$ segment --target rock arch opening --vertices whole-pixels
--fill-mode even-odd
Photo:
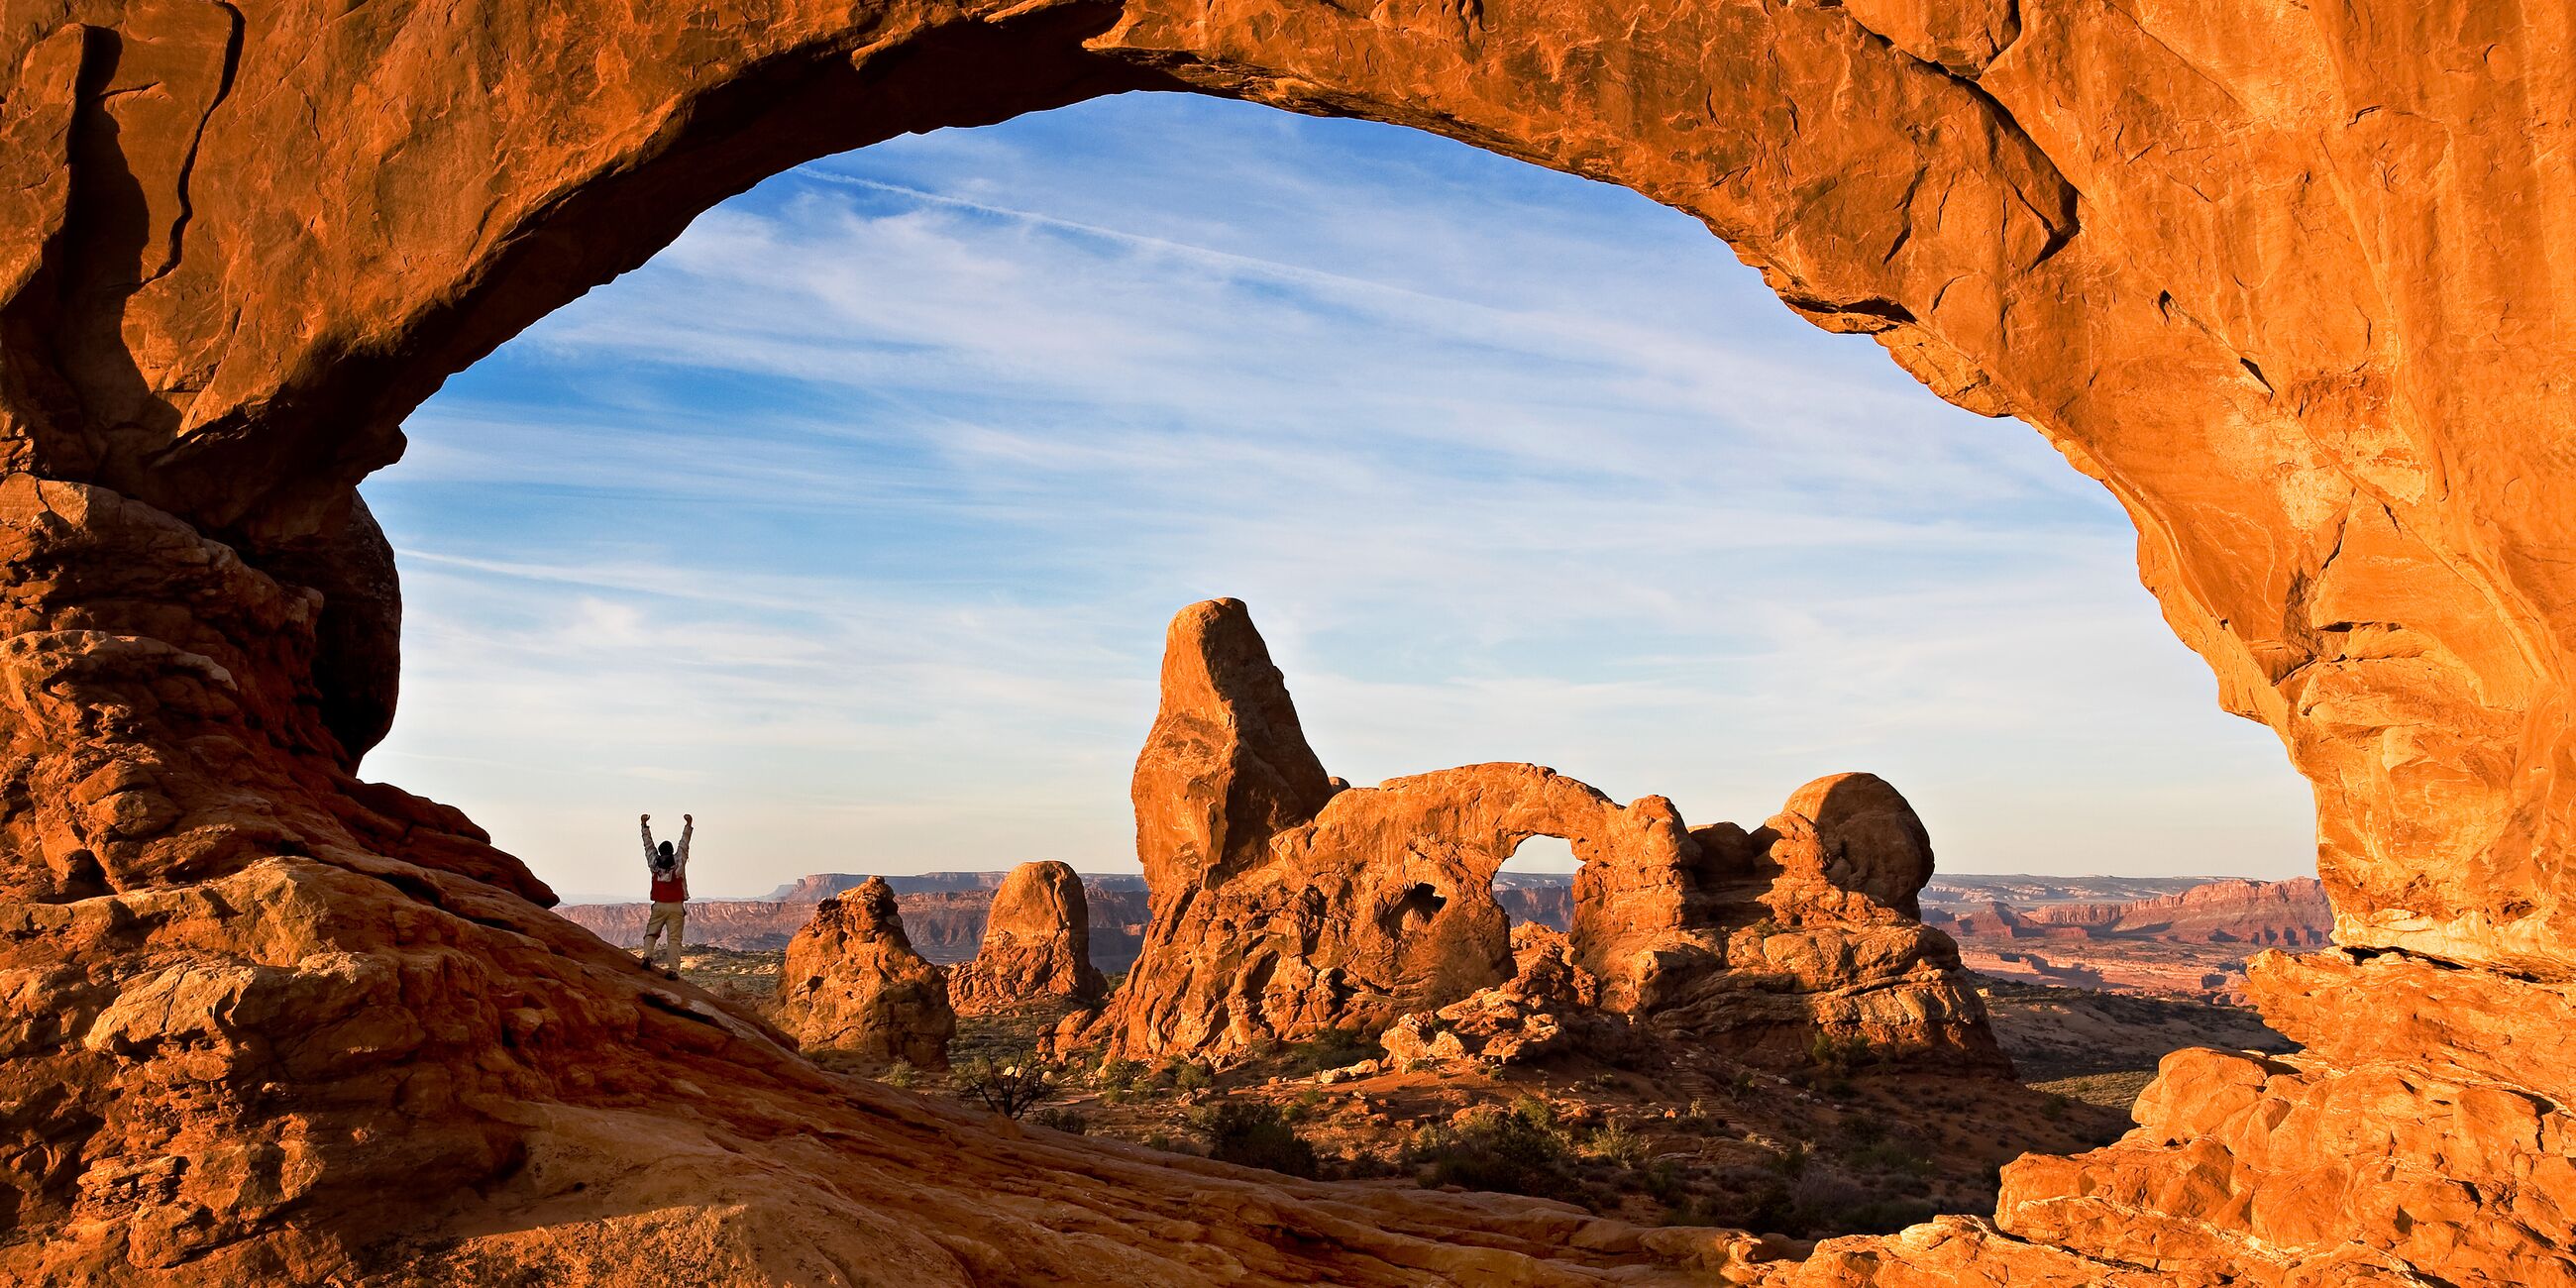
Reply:
[[[1492,883],[1495,896],[1514,925],[1539,924],[1561,933],[1571,928],[1573,883],[1581,863],[1566,838],[1540,834],[1523,841],[1497,871]]]
[[[977,131],[892,143],[791,174],[709,214],[672,250],[459,377],[410,424],[421,457],[371,481],[414,574],[411,715],[370,769],[455,800],[532,858],[585,852],[582,813],[627,810],[633,784],[671,779],[735,801],[736,853],[990,851],[1118,857],[1133,847],[1112,776],[1136,715],[1085,695],[1135,690],[1161,616],[1208,585],[1267,603],[1289,594],[1335,624],[1328,672],[1402,706],[1368,721],[1365,770],[1562,752],[1626,781],[1752,780],[1756,814],[1818,767],[1911,761],[1905,784],[1962,850],[2015,843],[2032,773],[2078,761],[2099,814],[2154,773],[2118,751],[2198,690],[2137,595],[2086,597],[2125,575],[2126,543],[2111,507],[2016,481],[2056,466],[2043,444],[1963,414],[1919,421],[1895,462],[1845,466],[1920,394],[1857,341],[1778,330],[1772,297],[1695,224],[1635,198],[1388,126],[1271,129],[1268,110],[1179,95],[1135,95]],[[2287,850],[2306,826],[2261,736],[2201,712],[2165,734],[2276,788],[2262,823]],[[2019,518],[1963,533],[1953,504],[1912,500],[1930,474],[2029,520],[2082,559],[2014,554]],[[2129,838],[2137,856],[2202,841],[2143,805],[2109,828],[2066,814],[2050,827]],[[2067,741],[1957,707],[2079,710],[2100,739]],[[1011,811],[938,805],[986,776],[1029,787]],[[1318,387],[1262,360],[1283,333],[1337,379]],[[2075,655],[2175,679],[2117,697]],[[1750,491],[1701,539],[1708,499],[1690,478]],[[480,695],[499,685],[530,712],[505,733]],[[2169,790],[2197,797],[2230,789],[2216,768]],[[711,420],[726,424],[726,452],[691,460]],[[1850,505],[1878,516],[1868,532],[1835,529]],[[744,875],[751,890],[803,875],[785,868]],[[557,876],[587,893],[625,874]],[[1384,223],[1436,231],[1388,241]],[[1313,559],[1346,565],[1317,586]]]

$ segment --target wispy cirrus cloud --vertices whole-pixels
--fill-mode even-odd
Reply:
[[[906,138],[787,174],[707,214],[650,265],[556,314],[461,378],[411,420],[412,456],[368,486],[400,549],[410,603],[404,713],[369,770],[462,805],[567,888],[629,885],[622,818],[640,809],[700,815],[718,888],[749,893],[810,870],[991,866],[1048,855],[1091,869],[1131,865],[1126,770],[1150,715],[1162,622],[1183,602],[1228,593],[1252,602],[1328,765],[1359,781],[1484,759],[1539,759],[1621,795],[1671,794],[1693,818],[1757,818],[1815,773],[1866,767],[1895,780],[1925,812],[1947,865],[1980,869],[2298,872],[2311,862],[2304,792],[2265,732],[2217,714],[2208,673],[2167,635],[2133,573],[2130,534],[2114,506],[2022,426],[1972,417],[1933,401],[1866,342],[1807,329],[1695,223],[1623,193],[1383,127],[1299,119],[1237,104],[1130,96],[972,132]]]

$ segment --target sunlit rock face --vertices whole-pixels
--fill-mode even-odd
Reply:
[[[915,951],[906,935],[893,892],[883,878],[871,878],[858,889],[821,901],[812,920],[797,932],[786,949],[777,990],[781,1025],[806,1048],[840,1050],[874,1063],[904,1062],[924,1069],[946,1068],[947,1046],[956,1026],[945,973]]]
[[[1090,959],[1090,910],[1082,880],[1068,864],[1041,860],[1014,867],[995,895],[976,957],[948,971],[948,997],[960,1015],[1006,1012],[1044,1003],[1096,1006],[1107,993],[1106,981]]]
[[[1516,975],[1507,919],[1491,888],[1496,871],[1531,836],[1563,837],[1584,865],[1575,883],[1571,949],[1607,1009],[1748,1058],[1803,1062],[1820,1035],[1865,1042],[1887,1060],[1928,1057],[1965,1067],[2007,1069],[1949,940],[1916,919],[1915,895],[1932,874],[1932,849],[1919,821],[1895,789],[1865,773],[1818,780],[1755,835],[1725,824],[1693,832],[1661,796],[1619,807],[1586,784],[1528,764],[1481,764],[1352,788],[1326,776],[1306,742],[1287,688],[1241,602],[1218,599],[1184,608],[1167,631],[1162,704],[1133,776],[1139,850],[1155,905],[1146,945],[1098,1029],[1099,1039],[1131,1057],[1222,1057],[1339,1028],[1378,1030],[1402,1015],[1442,1009]]]
[[[812,1282],[839,1266],[905,1282],[1503,1279],[1715,1257],[1685,1232],[1612,1232],[1527,1203],[1265,1187],[1004,1137],[904,1097],[826,1079],[759,1028],[541,912],[545,890],[456,813],[348,775],[392,699],[389,593],[351,487],[400,452],[400,420],[442,380],[552,308],[646,257],[710,204],[785,166],[905,131],[984,122],[1117,90],[1189,89],[1416,126],[1633,189],[1701,218],[1819,326],[1871,335],[1942,398],[2027,420],[2122,502],[2139,529],[2141,574],[2232,709],[2270,724],[2317,793],[2320,867],[2344,949],[2259,963],[2251,990],[2309,1053],[2254,1068],[2186,1059],[2145,1100],[2139,1132],[2107,1152],[2015,1169],[1999,1216],[1826,1245],[1799,1283],[2566,1282],[2565,1020],[2576,957],[2569,659],[2576,623],[2576,393],[2566,238],[2576,83],[2558,10],[2445,0],[2203,6],[1511,0],[1369,7],[1288,1],[675,5],[568,20],[510,0],[474,7],[7,0],[0,12],[0,733],[0,977],[8,981],[4,1276],[213,1282],[604,1277],[653,1257],[717,1281]],[[1324,809],[1305,766],[1238,767],[1239,819]],[[1091,1216],[1047,1223],[982,1200],[995,1185]],[[1474,959],[1405,960],[1396,979],[1452,979]],[[1656,811],[1628,810],[1625,840],[1660,844]]]

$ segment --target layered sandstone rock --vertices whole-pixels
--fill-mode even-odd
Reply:
[[[1041,860],[1014,868],[995,895],[976,958],[949,972],[949,997],[959,1014],[984,1014],[1022,1009],[1036,1002],[1096,1006],[1107,993],[1107,982],[1089,959],[1090,913],[1082,880],[1067,863]]]
[[[1601,1009],[1599,982],[1572,960],[1572,946],[1562,933],[1535,923],[1513,926],[1514,977],[1435,1011],[1401,1016],[1380,1036],[1389,1066],[1401,1071],[1471,1061],[1494,1067],[1534,1063],[1571,1055],[1616,1063],[1643,1046],[1628,1017]]]
[[[947,1045],[956,1028],[945,972],[916,953],[906,936],[894,894],[882,878],[872,878],[856,890],[824,900],[787,948],[778,989],[780,1024],[807,1049],[832,1049],[880,1064],[901,1060],[930,1070],[947,1068]]]
[[[1535,765],[1483,764],[1348,789],[1327,777],[1307,746],[1287,689],[1241,602],[1221,599],[1183,609],[1167,633],[1161,706],[1133,782],[1140,850],[1157,912],[1143,952],[1095,1033],[1119,1052],[1136,1057],[1219,1056],[1340,1027],[1380,1029],[1406,1014],[1434,1012],[1514,977],[1508,923],[1491,887],[1497,870],[1532,835],[1564,837],[1585,865],[1576,880],[1570,952],[1598,988],[1602,1007],[1695,1040],[1721,1042],[1749,1059],[1804,1061],[1818,1034],[1864,1042],[1888,1058],[1932,1058],[1958,1067],[2007,1068],[1947,939],[1914,919],[1915,895],[1932,871],[1929,839],[1900,795],[1872,775],[1843,775],[1809,784],[1756,836],[1724,824],[1694,832],[1660,796],[1619,807],[1588,786]]]
[[[180,0],[10,0],[0,16],[0,771],[9,1229],[0,1275],[188,1282],[610,1277],[638,1255],[724,1281],[1585,1280],[1616,1262],[1719,1256],[1723,1243],[1609,1228],[1542,1205],[1273,1185],[993,1134],[919,1103],[833,1082],[692,992],[658,987],[537,906],[546,892],[454,812],[348,776],[382,719],[392,642],[351,487],[401,450],[401,418],[444,379],[551,308],[642,260],[715,200],[800,161],[893,136],[1137,89],[1185,89],[1416,126],[1634,189],[1703,220],[1807,319],[1873,338],[1943,398],[2027,420],[2125,507],[2166,620],[2214,669],[2225,706],[2270,724],[2317,790],[2320,870],[2347,953],[2261,960],[2253,985],[2283,1028],[2331,1034],[2235,1119],[2158,1107],[2156,1133],[2019,1183],[2002,1219],[2082,1249],[2158,1245],[2187,1220],[2189,1271],[2145,1270],[1956,1220],[1822,1250],[1808,1283],[2557,1282],[2571,1242],[2556,1123],[2485,1096],[2556,1105],[2576,938],[2570,653],[2576,651],[2576,356],[2563,341],[2576,70],[2559,9],[2436,0],[2222,6],[2020,3],[1195,3],[677,5],[558,22],[529,5],[332,7]],[[2435,1215],[2387,1209],[2259,1132],[2306,1102]],[[1232,764],[1233,818],[1318,806],[1299,766]],[[359,1263],[360,1251],[412,1233],[433,1241],[418,1263]],[[2468,1202],[2511,1216],[2452,1242]]]
[[[2058,905],[2029,911],[2026,919],[2035,926],[2078,927],[2101,935],[2151,937],[2187,943],[2233,943],[2270,947],[2311,947],[2326,944],[2331,931],[2332,911],[2319,881],[2305,878],[2283,881],[2228,880],[2208,883],[2174,895],[2115,904]]]

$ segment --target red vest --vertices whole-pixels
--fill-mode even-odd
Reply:
[[[688,897],[684,876],[676,874],[668,879],[656,877],[650,881],[649,897],[652,902],[659,903],[686,902]]]

